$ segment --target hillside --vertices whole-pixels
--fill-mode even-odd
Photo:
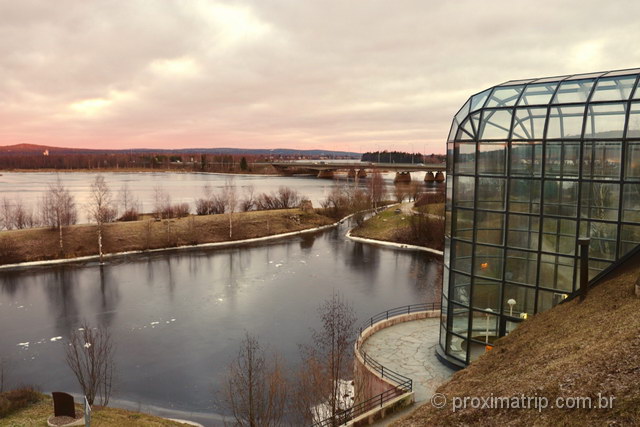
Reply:
[[[509,335],[497,341],[495,347],[467,368],[455,374],[450,380],[437,390],[448,398],[444,409],[436,409],[427,403],[402,420],[395,422],[394,426],[455,425],[480,425],[484,426],[505,425],[640,425],[640,299],[633,294],[633,286],[640,271],[640,264],[636,259],[631,268],[593,288],[584,302],[575,299],[536,316],[525,322]],[[454,398],[475,397],[519,397],[523,394],[527,396],[548,398],[548,408],[540,411],[536,409],[461,409],[453,413],[452,404]],[[613,409],[567,409],[551,408],[557,398],[591,397],[594,406],[598,404],[598,393],[605,397],[614,396]]]

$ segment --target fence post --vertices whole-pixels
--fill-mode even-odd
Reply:
[[[583,238],[578,238],[578,244],[580,247],[580,283],[579,287],[580,295],[580,301],[582,301],[586,298],[588,289],[588,256],[590,239],[585,237]]]
[[[383,405],[383,395],[381,392],[380,397],[380,407],[384,406]]]
[[[384,367],[385,366],[381,365],[381,375],[383,379],[384,377]]]

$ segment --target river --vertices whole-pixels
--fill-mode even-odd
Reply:
[[[386,309],[408,304],[440,301],[440,260],[421,252],[400,251],[355,243],[343,236],[352,224],[348,222],[328,231],[247,247],[219,250],[198,249],[114,259],[103,266],[93,263],[77,263],[0,272],[0,357],[7,360],[4,385],[33,384],[47,392],[60,390],[79,393],[80,389],[64,360],[66,340],[82,321],[108,327],[116,344],[117,373],[112,402],[118,406],[202,422],[206,425],[218,424],[226,412],[220,405],[220,391],[228,366],[236,354],[245,331],[257,336],[267,349],[281,354],[289,368],[295,368],[299,360],[298,345],[308,343],[310,328],[320,327],[316,308],[336,290],[352,303],[360,321]],[[329,184],[316,179],[268,177],[240,177],[241,182],[270,181],[270,187],[299,181],[310,182],[310,193],[319,196]],[[158,178],[178,194],[185,174],[152,174],[139,176],[136,183],[150,188]],[[65,184],[87,178],[86,174],[64,174]],[[213,178],[199,175],[188,179],[204,182]],[[41,180],[44,174],[30,174]]]

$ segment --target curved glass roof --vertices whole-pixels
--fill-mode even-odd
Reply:
[[[456,114],[447,141],[503,141],[509,139],[534,139],[623,138],[640,138],[640,68],[624,70],[509,81],[473,95]]]

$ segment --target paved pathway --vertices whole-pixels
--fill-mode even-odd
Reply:
[[[363,346],[364,351],[384,366],[412,379],[416,402],[422,402],[430,398],[437,387],[449,378],[455,372],[441,363],[435,355],[435,350],[439,337],[439,318],[431,318],[401,323],[377,332],[367,339]]]

